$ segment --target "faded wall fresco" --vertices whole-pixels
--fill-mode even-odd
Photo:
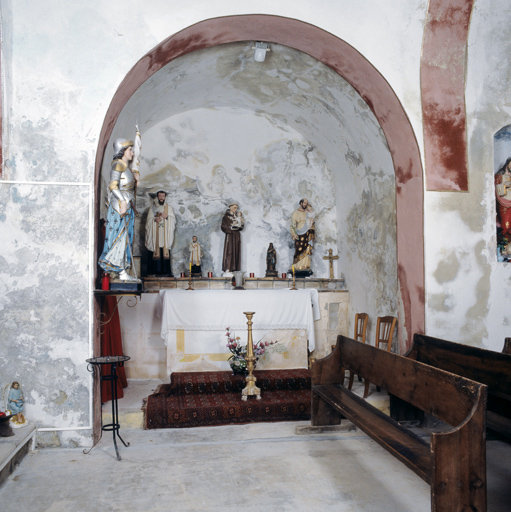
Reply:
[[[273,127],[260,117],[245,113],[194,110],[191,114],[177,116],[147,132],[143,149],[152,151],[150,162],[139,186],[138,203],[146,215],[149,206],[150,192],[162,188],[168,192],[177,220],[175,239],[172,251],[174,273],[188,269],[188,245],[193,235],[197,235],[204,251],[203,272],[212,271],[215,276],[221,275],[221,267],[224,236],[220,229],[221,220],[229,203],[238,202],[245,218],[245,227],[241,234],[242,252],[242,269],[264,278],[267,247],[271,241],[277,250],[277,268],[279,273],[288,271],[292,262],[293,251],[289,229],[291,212],[297,208],[300,197],[307,197],[315,207],[317,232],[312,265],[316,276],[327,277],[327,270],[323,256],[327,245],[336,239],[336,215],[332,171],[326,167],[324,159],[313,146],[298,133],[291,134]],[[194,146],[186,143],[201,136],[200,148],[204,162],[191,169],[186,160]],[[215,132],[203,128],[216,125],[223,127],[222,132],[227,142],[242,147],[244,151],[233,152],[235,156],[230,155],[224,143],[216,140]],[[262,136],[253,141],[247,136],[241,142],[236,135],[248,128],[251,134],[261,132]],[[145,220],[145,214],[140,221],[138,252],[142,251]],[[164,140],[169,131],[179,135],[180,142]],[[222,151],[214,151],[218,141]],[[202,130],[195,131],[195,126],[203,126]]]

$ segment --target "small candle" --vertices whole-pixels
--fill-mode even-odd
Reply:
[[[213,273],[212,272],[208,272],[208,278],[212,278],[213,277]]]
[[[281,275],[283,280],[284,279],[288,276],[287,275],[286,273],[282,273]]]
[[[254,278],[255,276],[255,274],[254,273],[250,273],[250,278]]]
[[[109,290],[110,288],[110,282],[109,275],[105,273],[102,278],[102,290]]]
[[[183,272],[181,272],[181,278],[184,278],[185,277],[185,273]]]

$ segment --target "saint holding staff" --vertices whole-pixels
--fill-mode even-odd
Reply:
[[[99,260],[100,267],[106,272],[112,273],[122,281],[140,282],[139,280],[128,273],[132,265],[133,257],[133,243],[135,211],[136,186],[140,179],[138,167],[141,144],[141,138],[137,127],[135,142],[122,138],[115,139],[114,145],[114,156],[111,165],[109,191],[107,199],[108,207],[104,248]]]

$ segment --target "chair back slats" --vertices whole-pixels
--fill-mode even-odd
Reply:
[[[380,349],[380,344],[387,344],[386,350],[390,352],[392,347],[393,335],[395,328],[397,318],[392,316],[386,316],[377,318],[376,333],[376,337],[375,346]]]
[[[368,319],[368,313],[357,313],[355,316],[354,339],[363,343],[365,343],[366,339],[366,334]]]

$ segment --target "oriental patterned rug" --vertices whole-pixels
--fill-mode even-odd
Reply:
[[[261,389],[261,401],[249,396],[246,402],[241,399],[241,391],[246,386],[245,378],[229,371],[209,372],[174,372],[170,384],[162,384],[144,402],[144,424],[146,429],[195,427],[260,422],[293,421],[311,420],[311,381],[309,369],[297,369],[295,370],[257,370],[253,373],[257,379],[256,385]]]

